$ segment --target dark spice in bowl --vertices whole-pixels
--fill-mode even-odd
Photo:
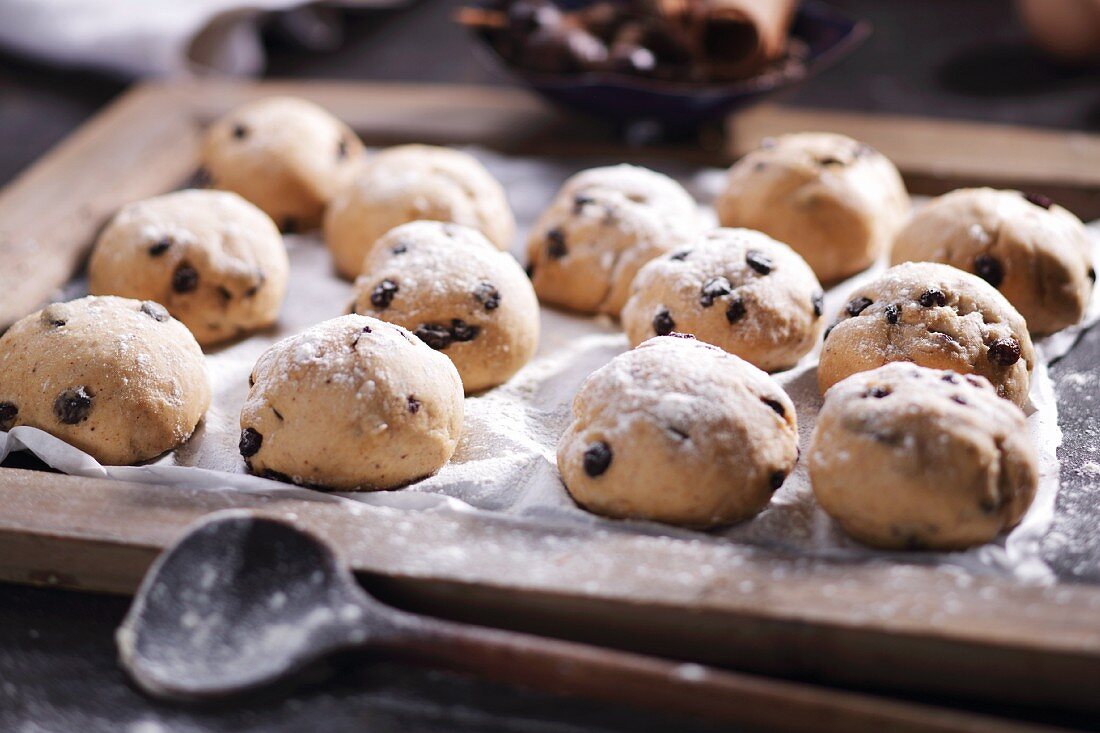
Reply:
[[[737,4],[776,8],[779,0],[713,0],[709,6],[698,0],[557,0],[472,0],[481,4],[459,10],[457,21],[470,28],[483,43],[487,62],[503,65],[532,88],[556,103],[621,124],[625,135],[634,140],[634,131],[645,127],[645,139],[693,136],[702,124],[815,75],[851,52],[869,35],[871,27],[818,0],[803,0],[792,8],[796,10],[782,37],[768,36],[770,42],[750,44],[752,33],[724,27],[708,33],[707,13],[684,14],[702,7],[721,6],[724,13]],[[662,12],[659,4],[682,4]],[[759,49],[746,56],[746,46]],[[527,42],[537,32],[538,43]]]
[[[482,30],[499,53],[516,66],[530,71],[549,73],[605,72],[680,81],[726,81],[743,79],[761,72],[765,67],[789,57],[789,28],[796,5],[795,0],[630,0],[623,2],[600,0],[576,9],[564,9],[550,0],[506,0],[497,6],[466,8],[460,12],[459,21]]]

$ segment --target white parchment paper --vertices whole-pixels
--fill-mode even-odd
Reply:
[[[466,400],[466,432],[453,460],[435,476],[400,491],[326,495],[330,501],[362,502],[408,510],[484,512],[522,522],[577,526],[688,537],[697,533],[644,522],[622,522],[598,518],[576,507],[562,486],[555,462],[556,443],[568,423],[572,398],[585,377],[630,346],[618,326],[610,318],[584,318],[543,308],[542,341],[536,358],[506,385]],[[291,282],[278,328],[208,352],[208,366],[214,390],[213,405],[195,435],[185,446],[148,464],[134,467],[103,467],[89,456],[38,430],[22,426],[0,436],[0,461],[11,451],[26,448],[53,467],[66,473],[148,482],[170,490],[174,486],[261,492],[315,492],[247,475],[238,450],[240,408],[247,393],[247,377],[257,357],[276,340],[346,311],[352,287],[333,274],[328,254],[318,236],[288,236]],[[1094,297],[1085,323],[1036,342],[1040,360],[1033,373],[1028,427],[1039,454],[1040,484],[1036,500],[1022,523],[1008,535],[988,545],[961,553],[882,553],[865,548],[846,538],[814,502],[804,463],[800,464],[760,516],[710,535],[743,544],[771,547],[810,557],[889,557],[899,562],[946,563],[973,573],[997,573],[1036,583],[1053,582],[1054,574],[1039,555],[1039,543],[1053,520],[1059,475],[1057,402],[1046,365],[1069,349],[1082,329],[1100,319],[1100,297]],[[567,176],[593,161],[546,161],[504,157],[474,150],[507,190],[523,234]],[[802,449],[805,453],[821,400],[816,388],[817,349],[794,369],[775,375],[790,395],[797,409]],[[721,181],[721,171],[678,168],[664,170],[684,182],[700,202],[709,203]],[[881,263],[826,293],[825,318],[831,323],[855,286],[876,276],[886,265]],[[523,261],[522,236],[518,238],[513,252]],[[1100,237],[1100,222],[1091,230]]]

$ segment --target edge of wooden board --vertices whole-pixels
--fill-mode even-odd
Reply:
[[[1100,135],[1087,132],[1033,128],[959,120],[783,107],[760,105],[730,117],[731,149],[736,156],[755,148],[761,138],[808,130],[839,132],[879,148],[903,170],[920,174],[951,176],[960,168],[972,175],[998,180],[1010,177],[1057,181],[1094,187],[1100,186],[1100,173],[1094,165],[1100,160]]]
[[[224,508],[247,508],[284,519],[326,538],[380,596],[406,607],[448,617],[759,672],[847,686],[978,697],[998,701],[1098,708],[1095,680],[1100,679],[1100,589],[1085,586],[1029,587],[997,578],[972,578],[937,567],[858,561],[817,562],[718,541],[674,539],[623,532],[538,527],[528,523],[453,512],[396,510],[292,490],[263,494],[175,488],[5,468],[0,475],[0,580],[128,594],[135,588],[153,557],[201,515]]]
[[[902,172],[911,193],[935,195],[956,188],[974,186],[1021,189],[1050,196],[1087,221],[1100,217],[1100,135],[1087,132],[1045,129],[957,120],[784,107],[765,104],[742,111],[730,118],[727,125],[728,147],[734,158],[753,150],[762,138],[810,130],[841,133],[875,147],[892,160]]]
[[[123,95],[0,190],[0,286],[0,333],[16,320],[44,304],[77,273],[100,227],[123,203],[165,192],[179,184],[192,170],[197,153],[198,131],[189,117],[179,113],[182,107],[178,92],[174,88],[143,86]]]

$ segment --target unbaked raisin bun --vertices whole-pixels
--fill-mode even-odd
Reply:
[[[454,224],[424,221],[401,225],[383,236],[364,263],[363,274],[357,279],[353,311],[404,326],[432,348],[451,358],[457,368],[468,394],[504,383],[533,357],[538,344],[539,316],[537,298],[522,268],[509,253],[498,251],[479,231]]]
[[[659,255],[682,249],[690,244],[700,230],[696,203],[679,184],[665,175],[637,166],[618,165],[583,171],[568,179],[551,204],[531,229],[528,241],[528,269],[541,302],[583,313],[618,316],[629,295],[631,282],[642,266]]]
[[[634,281],[631,296],[622,313],[622,324],[634,346],[655,335],[666,335],[674,331],[687,333],[741,357],[767,372],[790,368],[813,347],[822,329],[823,291],[807,263],[789,247],[761,233],[742,229],[717,229],[701,236],[688,247],[652,260],[641,269]]]
[[[1082,320],[1095,282],[1089,234],[1079,219],[1047,197],[1015,191],[983,188],[958,190],[935,199],[919,209],[897,237],[891,256],[892,262],[927,261],[946,263],[977,275],[995,287],[1022,313],[1032,334],[1052,333]]]
[[[100,234],[89,263],[89,290],[94,294],[109,294],[156,301],[187,326],[202,345],[208,345],[256,331],[275,323],[285,294],[289,267],[283,240],[273,222],[263,212],[234,193],[208,190],[185,190],[133,203],[123,208]]]
[[[321,107],[302,99],[287,97],[270,97],[245,104],[222,117],[207,130],[202,145],[202,165],[213,187],[236,192],[266,212],[284,231],[291,232],[313,228],[319,224],[325,207],[338,190],[347,185],[363,160],[363,145],[353,131]]]
[[[348,279],[356,277],[360,272],[364,259],[376,241],[392,228],[411,221],[424,220],[452,222],[479,230],[499,249],[508,251],[515,235],[515,221],[502,187],[476,158],[462,151],[426,145],[404,145],[387,149],[375,155],[351,184],[337,196],[325,217],[324,234],[339,274]]]
[[[251,473],[278,480],[333,489],[364,490],[397,488],[435,473],[451,458],[463,431],[463,393],[460,379],[452,363],[401,327],[365,316],[349,315],[324,322],[275,344],[260,356],[251,375],[249,392],[241,413],[239,449]]]
[[[814,493],[821,506],[853,538],[878,548],[958,550],[989,541],[1021,520],[1035,496],[1038,478],[1037,459],[1027,431],[1024,414],[1018,407],[998,397],[996,390],[983,377],[929,369],[910,364],[894,363],[844,379],[829,390],[817,419],[809,450],[809,471]]]
[[[714,204],[722,226],[755,229],[788,244],[807,261],[820,280],[830,284],[868,268],[878,257],[886,252],[909,212],[909,198],[898,171],[888,159],[869,146],[842,135],[823,133],[800,133],[765,139],[758,149],[747,154],[730,169],[726,185]]]
[[[953,267],[936,263],[908,263],[894,266],[872,282],[854,291],[837,321],[826,333],[818,369],[819,388],[823,395],[835,383],[855,373],[874,369],[890,362],[905,361],[927,367],[983,376],[993,385],[999,395],[1021,406],[1027,403],[1031,371],[1036,359],[1026,322],[1005,297],[984,280]]]
[[[572,405],[573,421],[559,443],[557,461],[564,483],[574,500],[589,511],[611,517],[645,519],[698,528],[718,526],[750,518],[766,506],[795,465],[798,454],[798,432],[794,406],[778,383],[751,364],[718,348],[684,335],[656,337],[617,357],[585,379]]]
[[[189,331],[156,302],[91,296],[69,302],[53,304],[17,322],[0,339],[0,431],[20,426],[36,427],[85,452],[103,464],[124,465],[151,459],[186,442],[210,405],[211,394],[202,351]]]

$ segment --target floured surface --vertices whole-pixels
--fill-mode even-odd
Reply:
[[[555,464],[556,443],[569,421],[571,399],[586,376],[629,347],[626,337],[611,319],[578,317],[544,308],[541,313],[542,339],[537,357],[504,386],[466,400],[466,430],[454,459],[437,476],[397,492],[341,495],[351,500],[408,510],[483,511],[516,521],[697,538],[697,533],[642,522],[613,522],[585,513],[573,504],[561,484]],[[248,374],[259,355],[275,340],[346,312],[352,285],[333,276],[329,254],[317,237],[287,237],[292,271],[279,328],[210,352],[208,360],[214,391],[213,404],[202,427],[186,446],[146,466],[102,468],[88,457],[37,430],[22,427],[0,437],[0,456],[25,445],[62,472],[174,485],[231,487],[249,491],[308,491],[246,475],[238,449],[240,409],[246,396]],[[946,563],[977,573],[999,573],[1031,582],[1052,582],[1054,575],[1038,548],[1053,519],[1059,472],[1057,449],[1061,442],[1054,388],[1045,365],[1070,349],[1082,327],[1075,327],[1036,342],[1040,363],[1033,373],[1028,427],[1039,454],[1040,484],[1037,499],[1020,526],[998,542],[959,554],[890,554],[868,550],[845,538],[814,502],[804,466],[801,462],[766,510],[753,520],[709,535],[739,544],[770,547],[809,556],[838,558],[888,558],[903,562]],[[604,161],[539,161],[506,158],[474,151],[505,186],[521,229],[512,251],[521,257],[526,230],[569,173]],[[816,350],[794,369],[776,375],[797,407],[802,449],[806,449],[821,400],[816,390]],[[710,202],[722,176],[716,170],[696,174],[683,168],[665,171],[681,179],[700,202]],[[826,292],[825,321],[832,322],[853,288],[875,276],[885,266],[881,264]],[[1086,323],[1094,323],[1100,315],[1100,298],[1094,296]],[[1065,546],[1074,546],[1079,540],[1064,536]],[[1100,226],[1093,224],[1092,232],[1100,237]]]

